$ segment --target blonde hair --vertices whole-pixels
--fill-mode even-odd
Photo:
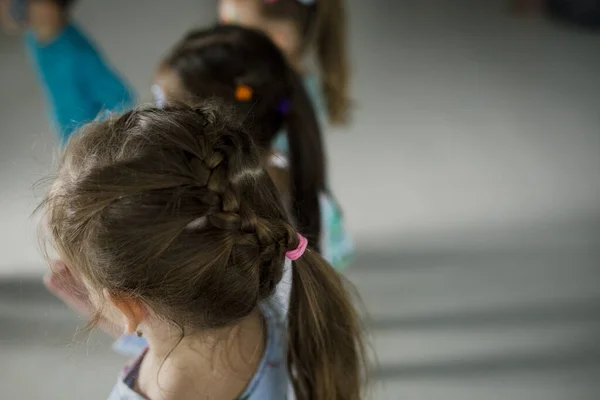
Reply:
[[[325,97],[329,120],[334,124],[343,124],[348,121],[350,106],[349,84],[350,70],[347,42],[347,26],[343,0],[315,0],[313,4],[304,4],[298,0],[280,0],[273,2],[266,2],[262,0],[254,0],[259,3],[260,13],[266,18],[277,20],[286,20],[294,23],[304,41],[301,48],[305,52],[314,49],[317,60],[322,89]]]

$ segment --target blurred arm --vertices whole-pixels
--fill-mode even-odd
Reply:
[[[100,111],[105,110],[118,112],[123,111],[134,105],[134,96],[132,91],[128,85],[107,65],[98,53],[91,49],[81,54],[80,59],[81,66],[79,69],[81,72],[80,81],[84,91],[97,105]]]

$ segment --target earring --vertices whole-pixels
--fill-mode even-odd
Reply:
[[[136,332],[137,337],[142,337],[143,333],[139,330],[137,331]]]

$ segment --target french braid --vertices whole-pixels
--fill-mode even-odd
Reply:
[[[276,188],[261,165],[259,152],[248,134],[228,117],[228,110],[212,103],[198,107],[170,105],[163,109],[152,108],[135,110],[113,118],[88,125],[68,142],[54,182],[41,205],[47,216],[43,220],[52,244],[65,262],[97,294],[104,290],[137,298],[154,314],[180,328],[184,336],[197,331],[232,326],[247,317],[274,292],[277,284],[282,278],[285,252],[296,248],[299,240],[295,229],[288,220]],[[342,277],[313,250],[309,250],[294,263],[287,321],[287,360],[290,379],[298,400],[360,399],[364,362],[364,351],[357,313],[353,307]]]
[[[220,132],[213,129],[198,136],[198,157],[191,160],[190,166],[199,186],[204,186],[212,194],[209,198],[220,198],[220,211],[206,215],[207,222],[214,228],[225,230],[234,238],[230,261],[232,265],[238,265],[252,271],[258,271],[259,290],[257,300],[262,300],[273,294],[276,285],[281,279],[283,271],[282,254],[296,247],[298,242],[294,228],[284,219],[273,221],[258,216],[242,199],[238,183],[240,179],[251,179],[265,173],[258,164],[259,154],[245,154],[245,150],[253,147],[249,136],[239,131]],[[241,166],[250,158],[254,158],[254,167],[249,169]],[[253,255],[247,263],[239,263],[249,251]],[[204,117],[202,110],[195,110]]]

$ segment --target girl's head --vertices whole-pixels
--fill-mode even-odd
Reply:
[[[237,24],[262,30],[284,51],[288,59],[297,70],[302,70],[305,57],[314,50],[320,70],[322,85],[326,98],[329,117],[333,123],[344,123],[348,113],[348,89],[349,69],[346,42],[346,27],[343,0],[219,0],[219,18],[221,22]]]
[[[118,117],[84,127],[80,135],[73,136],[67,145],[56,178],[42,205],[51,242],[71,270],[86,284],[99,310],[122,310],[118,303],[125,301],[141,316],[139,322],[151,328],[158,322],[181,329],[181,335],[234,326],[257,309],[259,303],[272,295],[282,275],[285,253],[297,247],[299,240],[296,231],[286,217],[275,187],[261,166],[259,155],[249,135],[212,105],[195,108],[171,104],[163,109],[134,110]],[[338,274],[314,252],[310,250],[293,263],[293,283],[288,318],[289,351],[287,360],[298,399],[360,398],[363,353],[357,317]],[[106,302],[117,307],[102,307]]]
[[[61,27],[65,23],[66,17],[70,8],[74,2],[74,0],[25,0],[27,5],[27,23],[35,30],[43,30]]]
[[[320,228],[320,220],[318,195],[325,187],[325,165],[321,134],[311,103],[297,74],[288,65],[285,58],[270,39],[258,31],[231,25],[190,32],[160,64],[154,88],[159,105],[166,100],[195,100],[217,97],[233,104],[240,117],[246,121],[253,139],[263,151],[269,150],[276,135],[285,127],[290,147],[290,169],[292,185],[291,189],[294,215],[297,223],[313,244],[318,243]]]

